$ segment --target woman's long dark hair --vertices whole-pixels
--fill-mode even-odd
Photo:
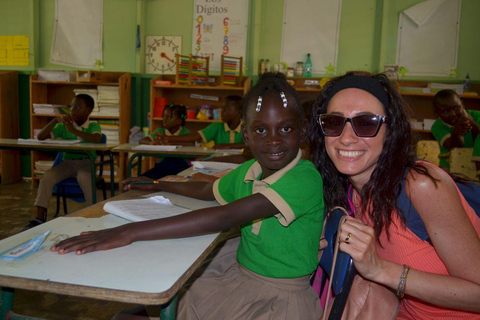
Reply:
[[[380,83],[387,93],[390,107],[385,112],[388,119],[388,128],[382,151],[370,179],[364,186],[360,194],[362,198],[362,212],[366,212],[368,203],[372,202],[372,210],[367,213],[372,220],[377,240],[384,229],[388,230],[392,220],[392,213],[397,207],[397,199],[401,191],[401,183],[407,167],[432,178],[424,167],[415,163],[415,154],[412,145],[412,130],[407,114],[406,103],[388,78],[384,74],[362,75],[374,78]],[[321,174],[324,184],[324,194],[327,210],[339,205],[348,208],[347,194],[350,183],[347,176],[340,173],[330,159],[325,148],[325,140],[317,121],[320,114],[327,113],[326,99],[335,84],[343,78],[355,75],[353,72],[333,79],[325,85],[315,103],[307,126],[308,136],[307,141],[310,152],[310,158]],[[403,215],[400,211],[401,220],[405,222]]]

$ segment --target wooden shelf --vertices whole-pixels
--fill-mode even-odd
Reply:
[[[31,131],[32,138],[34,130],[43,128],[52,118],[61,116],[61,114],[33,114],[33,103],[69,105],[75,96],[74,89],[97,89],[98,86],[118,86],[119,94],[119,116],[105,116],[91,115],[90,120],[117,120],[119,127],[119,144],[128,143],[129,132],[131,125],[131,74],[123,72],[99,72],[106,81],[104,82],[83,82],[39,81],[37,75],[30,76],[30,109]],[[115,162],[119,166],[115,181],[117,183],[123,180],[126,174],[127,155],[123,152],[115,155]],[[53,155],[42,152],[32,152],[32,182],[36,182],[39,178],[34,176],[34,164],[36,160],[51,159]],[[104,174],[105,179],[109,181],[110,177]]]
[[[222,122],[222,120],[210,120],[192,119],[186,119],[186,122],[199,123],[213,123]],[[163,121],[163,118],[154,117],[156,118],[152,118],[152,120],[157,121]]]
[[[19,139],[19,111],[18,88],[18,71],[0,71],[0,138]],[[20,152],[12,150],[0,150],[0,177],[2,185],[13,183],[21,180]]]
[[[163,122],[161,117],[154,117],[155,98],[163,97],[167,99],[167,104],[182,104],[188,109],[195,109],[199,110],[203,104],[211,105],[215,108],[220,108],[224,105],[226,97],[232,95],[244,96],[249,91],[251,84],[251,79],[248,77],[242,77],[241,86],[220,85],[220,76],[209,76],[209,85],[179,85],[175,84],[175,75],[161,75],[151,80],[150,85],[150,113],[151,117],[150,126],[150,132],[153,132],[163,126]],[[210,120],[186,119],[185,127],[189,129],[192,133],[204,128],[212,123],[218,123],[222,120]],[[154,82],[159,80],[164,81],[171,81],[173,85],[159,85]],[[216,100],[195,98],[201,96],[208,96]],[[150,161],[150,167],[154,163]]]

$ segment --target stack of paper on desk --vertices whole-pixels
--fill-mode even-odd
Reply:
[[[220,172],[227,170],[232,170],[238,167],[240,164],[209,161],[193,161],[192,163],[195,172],[201,172],[207,174],[215,173]]]
[[[177,215],[191,211],[191,210],[174,205],[166,198],[162,196],[154,196],[149,198],[136,200],[132,200],[110,201],[104,205],[104,210],[107,212],[131,221],[142,221],[154,219],[164,218]]]
[[[25,139],[19,138],[18,141],[20,143],[29,143],[36,142],[34,143],[40,142],[38,143],[52,144],[65,145],[69,145],[79,143],[82,141],[80,140],[73,140],[53,139],[47,139],[43,140],[33,139]]]
[[[147,145],[142,144],[132,147],[132,150],[144,150],[163,151],[173,151],[182,146],[176,145]]]

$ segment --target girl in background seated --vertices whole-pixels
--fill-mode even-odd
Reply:
[[[163,128],[156,129],[154,132],[140,140],[140,144],[158,145],[162,145],[161,138],[163,135],[168,136],[177,136],[189,134],[191,132],[185,127],[186,109],[183,105],[170,104],[164,109],[163,116]],[[189,167],[188,163],[185,159],[174,157],[160,157],[155,164],[154,168],[150,169],[141,175],[156,180],[169,175],[175,175]],[[177,144],[181,145],[193,145],[193,142],[184,142]]]

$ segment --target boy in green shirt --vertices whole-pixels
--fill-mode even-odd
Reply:
[[[28,224],[25,229],[29,229],[45,222],[47,217],[47,208],[52,194],[53,188],[57,183],[71,177],[76,178],[83,192],[87,206],[93,203],[92,195],[91,176],[91,161],[84,155],[65,152],[61,163],[45,172],[40,181],[36,199],[34,204],[37,212],[35,219]],[[70,110],[70,114],[63,115],[62,117],[56,117],[45,126],[37,135],[37,140],[44,140],[48,138],[56,139],[71,140],[80,139],[85,142],[96,143],[100,143],[102,138],[101,129],[98,123],[89,121],[88,119],[94,107],[94,101],[91,96],[84,94],[80,94],[73,98]]]
[[[435,112],[439,117],[432,126],[432,133],[440,146],[440,167],[449,171],[449,164],[447,161],[451,149],[456,148],[473,148],[472,162],[474,160],[478,171],[480,168],[480,139],[477,139],[480,129],[480,111],[472,110],[465,110],[461,100],[455,91],[448,89],[438,91],[434,98],[434,108]]]

